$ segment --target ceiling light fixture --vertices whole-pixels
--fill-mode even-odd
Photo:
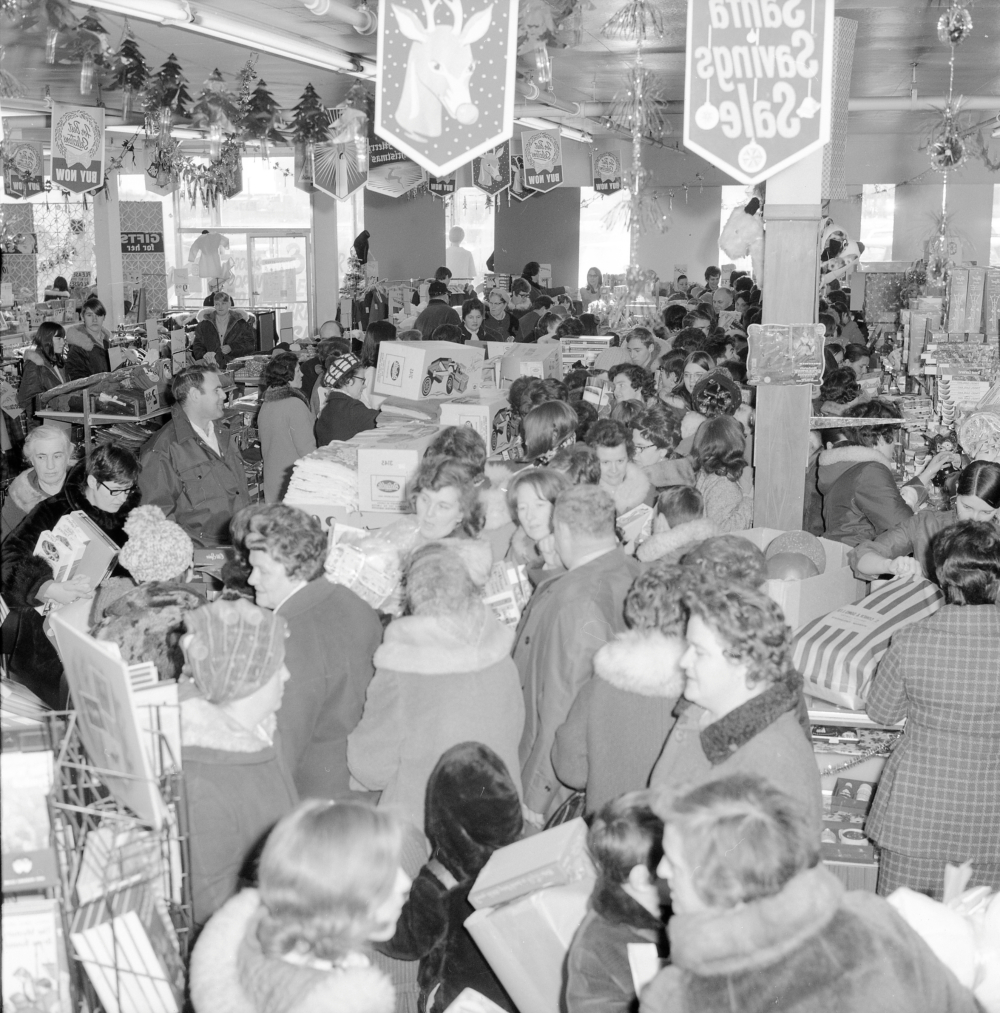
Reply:
[[[91,6],[130,17],[148,20],[215,38],[237,45],[243,45],[290,60],[332,71],[368,78],[374,78],[374,65],[369,58],[352,56],[335,49],[318,45],[303,38],[257,26],[207,11],[193,10],[188,3],[181,3],[171,0],[71,0],[82,6]]]
[[[515,122],[533,129],[558,131],[563,137],[588,144],[593,143],[593,137],[588,133],[549,120],[532,117],[515,117]]]

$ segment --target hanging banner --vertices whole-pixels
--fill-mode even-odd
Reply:
[[[51,177],[53,184],[74,193],[83,193],[102,188],[104,183],[104,109],[100,107],[79,107],[53,103],[51,118]]]
[[[330,122],[328,129],[328,140],[313,144],[311,182],[314,187],[340,200],[346,200],[366,182],[368,174],[368,141],[366,137],[366,117],[364,113],[350,106],[338,106],[326,111]]]
[[[420,186],[426,179],[426,172],[414,162],[407,160],[402,162],[378,166],[369,166],[367,184],[368,190],[397,198]]]
[[[455,174],[447,177],[442,178],[431,176],[428,179],[428,189],[431,194],[438,196],[443,196],[456,193],[456,179]]]
[[[510,185],[511,171],[510,142],[507,140],[498,146],[473,159],[473,182],[476,187],[490,195],[495,195],[501,192]]]
[[[510,161],[510,194],[517,199],[523,201],[528,199],[536,190],[525,186],[524,165],[523,155],[512,155]]]
[[[44,165],[41,143],[21,142],[11,142],[9,149],[4,158],[3,169],[4,187],[7,195],[16,199],[27,198],[44,190],[43,170]]]
[[[623,158],[621,148],[594,149],[592,155],[593,187],[596,192],[605,195],[617,192],[624,188]]]
[[[398,3],[379,0],[375,132],[436,176],[444,176],[491,148],[513,133],[518,0],[446,0],[438,21],[439,2],[404,0]]]
[[[521,131],[526,186],[545,192],[562,185],[563,179],[563,161],[561,137],[558,130],[542,130],[538,131]]]
[[[834,27],[834,0],[767,0],[742,4],[725,0],[688,0],[684,122],[684,146],[746,185],[758,183],[825,145],[831,138],[832,78]]]
[[[312,161],[313,147],[303,142],[295,142],[293,146],[293,158],[294,184],[296,188],[308,193],[316,192],[312,181]]]

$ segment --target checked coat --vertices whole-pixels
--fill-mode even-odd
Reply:
[[[896,722],[906,717],[906,728],[884,769],[865,830],[881,847],[910,856],[961,862],[967,860],[995,862],[1000,854],[1000,608],[993,605],[965,606],[947,605],[928,619],[899,631],[879,666],[865,708],[875,721]]]

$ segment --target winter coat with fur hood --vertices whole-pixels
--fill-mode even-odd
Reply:
[[[710,724],[703,724],[704,709],[683,699],[676,709],[679,718],[670,732],[650,779],[650,787],[678,789],[689,788],[736,773],[760,775],[798,801],[806,813],[817,842],[821,831],[822,800],[819,773],[807,730],[808,718],[803,711],[802,676],[791,668],[782,680],[771,684],[765,691]]]
[[[662,970],[642,993],[641,1013],[837,1013],[852,1009],[861,1013],[974,1013],[980,1008],[973,997],[886,901],[870,892],[846,892],[838,879],[821,864],[791,878],[778,893],[736,907],[673,915],[668,926],[672,965]]]
[[[34,468],[30,468],[17,475],[8,488],[0,517],[0,541],[6,538],[37,505],[49,498],[49,494],[41,488]]]
[[[739,481],[734,481],[723,475],[698,472],[695,481],[695,487],[703,498],[705,516],[715,524],[720,534],[747,530],[753,526],[753,486],[750,468],[746,467]]]
[[[673,564],[678,563],[685,554],[703,541],[721,533],[716,524],[708,518],[701,518],[672,527],[665,531],[653,533],[639,545],[636,555],[640,562],[649,563],[656,561]]]
[[[191,998],[195,1013],[395,1013],[395,997],[392,985],[382,972],[371,966],[362,954],[352,953],[349,959],[328,970],[294,963],[264,954],[256,934],[264,910],[257,889],[246,889],[229,900],[212,918],[199,937],[192,955],[190,974]]]
[[[681,639],[667,637],[658,632],[628,631],[600,649],[594,657],[594,678],[584,685],[574,703],[564,724],[557,731],[551,756],[556,774],[567,787],[586,790],[586,812],[591,813],[625,792],[644,789],[675,719],[672,714],[683,687],[683,677],[677,665],[686,645]]]
[[[611,486],[602,482],[601,487],[613,497],[617,514],[621,514],[643,503],[651,504],[655,498],[656,492],[645,472],[634,462],[628,460],[623,481],[617,486]]]
[[[192,891],[195,925],[201,925],[237,891],[244,868],[255,856],[266,832],[298,803],[298,795],[284,760],[273,717],[268,719],[262,735],[243,727],[218,706],[193,693],[193,688],[182,687],[181,719],[182,759],[188,810]]]
[[[29,348],[24,352],[22,375],[17,394],[18,403],[25,412],[28,419],[32,419],[40,406],[37,401],[38,395],[64,383],[67,379],[63,369],[52,364],[37,349]]]
[[[383,642],[374,654],[375,674],[369,685],[361,721],[348,738],[348,762],[353,779],[366,789],[383,791],[379,806],[392,806],[418,828],[423,828],[426,783],[439,758],[450,747],[464,741],[480,742],[495,750],[516,780],[518,765],[518,745],[524,725],[524,705],[516,667],[510,656],[514,632],[497,621],[485,606],[478,604],[465,615],[444,617],[413,615],[396,618],[387,628]]]
[[[884,455],[874,448],[850,445],[823,450],[819,457],[817,485],[823,498],[824,533],[827,538],[855,546],[864,541],[873,540],[912,517],[913,511],[903,499]]]
[[[313,430],[314,420],[306,397],[298,390],[287,385],[267,388],[257,419],[257,426],[260,437],[263,463],[263,482],[265,503],[281,502],[295,461],[316,450],[316,441]]]
[[[224,337],[220,339],[215,311],[211,312],[198,322],[191,348],[191,354],[196,361],[203,359],[206,353],[214,351],[216,364],[224,371],[230,359],[253,354],[257,345],[254,330],[245,314],[238,310],[232,308],[228,316]],[[230,346],[230,351],[225,354],[222,350],[223,343]]]
[[[66,365],[65,369],[67,380],[75,380],[110,371],[110,361],[106,349],[112,335],[106,328],[102,328],[102,339],[96,342],[81,324],[66,329],[65,337],[66,343]]]

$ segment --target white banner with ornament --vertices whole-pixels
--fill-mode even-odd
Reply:
[[[562,185],[564,177],[563,166],[562,139],[557,129],[521,131],[522,148],[524,164],[525,185],[537,191],[548,191]]]
[[[625,185],[623,152],[619,146],[614,147],[594,148],[592,152],[593,187],[596,192],[605,195],[617,192],[623,189]]]
[[[53,103],[51,115],[51,179],[54,185],[74,193],[86,193],[104,187],[104,150],[105,112],[102,107],[80,107]]]
[[[828,143],[831,135],[834,0],[688,0],[685,82],[684,145],[745,185],[758,183]]]

